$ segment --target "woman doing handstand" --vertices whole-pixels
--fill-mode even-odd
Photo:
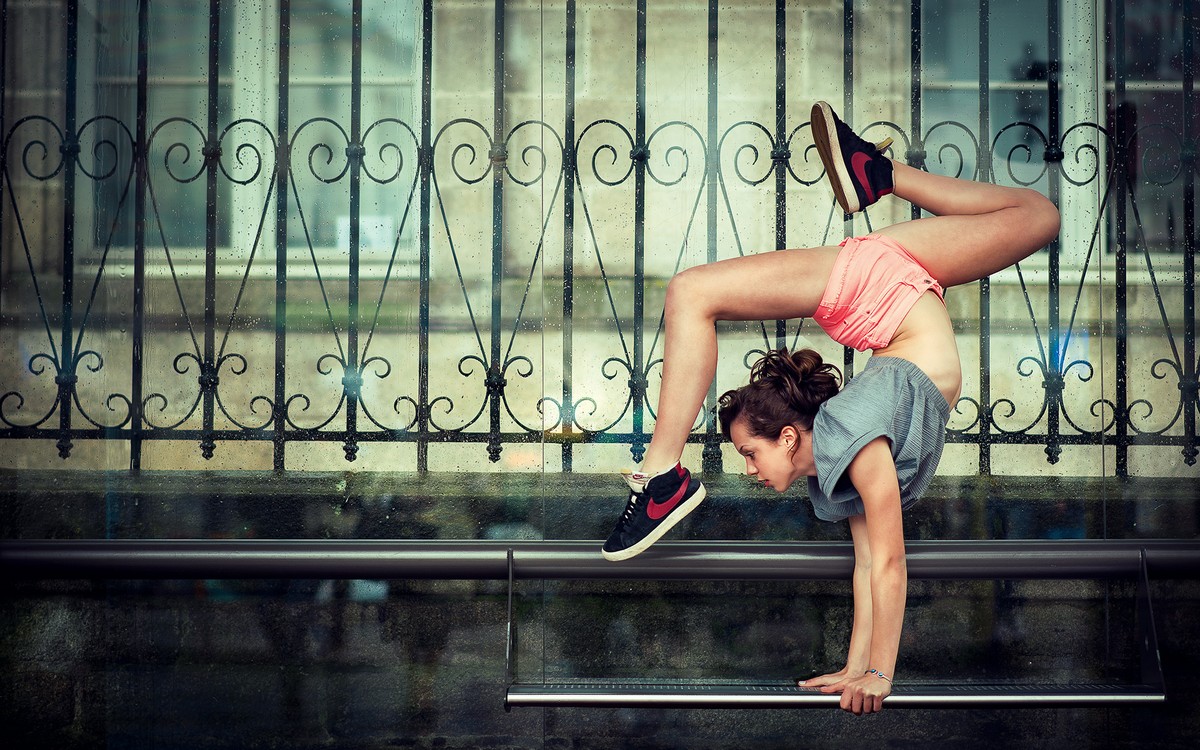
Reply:
[[[839,391],[839,372],[812,350],[768,352],[752,369],[749,384],[721,396],[719,414],[724,435],[745,459],[747,473],[780,493],[805,476],[816,516],[833,522],[848,518],[856,560],[853,577],[854,617],[847,661],[842,670],[806,681],[804,685],[841,693],[841,706],[856,713],[878,711],[890,690],[904,613],[907,584],[901,511],[915,502],[931,480],[942,451],[947,420],[961,390],[961,370],[952,324],[943,300],[943,289],[981,279],[1022,259],[1057,236],[1058,209],[1038,192],[934,175],[884,157],[885,144],[872,145],[853,133],[823,101],[812,109],[813,137],[838,201],[847,214],[860,211],[890,192],[931,214],[828,247],[782,251],[724,260],[686,270],[673,277],[666,292],[664,366],[654,434],[640,470],[624,475],[630,488],[629,502],[601,552],[608,560],[627,560],[648,548],[703,500],[706,490],[678,461],[715,373],[717,360],[716,321],[812,318],[838,343],[874,353],[863,371]]]

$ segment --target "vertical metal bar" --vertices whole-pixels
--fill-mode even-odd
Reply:
[[[360,225],[361,167],[365,149],[361,141],[362,35],[362,0],[353,0],[351,24],[351,125],[349,155],[350,180],[349,253],[347,358],[343,380],[347,404],[347,434],[343,449],[347,462],[356,460],[358,450],[357,437],[357,413],[362,381],[358,360],[359,293],[360,289]]]
[[[854,47],[854,0],[843,0],[843,120],[850,126],[854,121],[853,113],[854,99],[853,91]],[[853,376],[854,366],[854,352],[849,346],[843,346],[843,374],[846,381]],[[853,222],[850,214],[844,217],[844,231],[848,237],[853,234]]]
[[[1117,236],[1116,259],[1116,305],[1115,328],[1116,379],[1115,385],[1116,475],[1123,478],[1128,475],[1128,401],[1127,258],[1127,214],[1126,205],[1129,188],[1128,179],[1132,171],[1129,117],[1122,108],[1126,94],[1124,0],[1113,0],[1112,32],[1113,38],[1113,71],[1114,89],[1112,110],[1115,116],[1114,131],[1116,135],[1117,157],[1113,166],[1116,171],[1116,232]]]
[[[634,262],[634,347],[631,378],[633,415],[633,433],[631,451],[634,462],[640,464],[645,450],[644,414],[646,391],[646,379],[644,363],[644,326],[645,183],[646,149],[646,0],[637,0],[636,37],[636,92],[635,115],[635,143],[633,156],[635,171]]]
[[[572,432],[575,419],[573,381],[573,309],[574,203],[576,167],[575,116],[576,0],[567,0],[565,23],[565,108],[563,168],[564,188],[564,241],[562,314],[563,318],[563,349],[562,424],[565,432]],[[570,472],[573,468],[573,445],[565,440],[561,447],[563,471]]]
[[[910,111],[912,135],[912,143],[917,146],[920,152],[924,151],[922,132],[922,94],[921,90],[922,40],[922,13],[920,0],[911,0],[910,5]],[[913,220],[921,217],[921,209],[913,203],[910,207],[910,215]]]
[[[1050,463],[1057,463],[1062,448],[1059,443],[1060,411],[1062,407],[1063,371],[1063,360],[1060,312],[1060,244],[1056,235],[1047,248],[1049,254],[1048,303],[1050,349],[1046,387],[1047,409],[1047,444],[1044,450]],[[1047,91],[1048,105],[1047,148],[1044,158],[1047,164],[1048,198],[1058,206],[1060,193],[1059,168],[1063,157],[1059,142],[1061,100],[1059,82],[1061,62],[1059,2],[1048,2],[1048,62]]]
[[[775,250],[786,248],[786,161],[781,159],[786,127],[786,19],[785,0],[776,0],[775,9],[775,114],[776,151],[774,163],[775,173]],[[787,343],[786,320],[776,320],[776,348],[783,348]]]
[[[853,94],[854,38],[854,0],[843,0],[843,120],[850,126],[853,122],[853,110],[854,98]]]
[[[1184,199],[1184,369],[1183,377],[1184,443],[1183,454],[1187,465],[1194,465],[1197,457],[1196,410],[1198,398],[1196,363],[1195,251],[1195,208],[1196,148],[1193,132],[1194,84],[1194,50],[1196,27],[1194,0],[1184,0],[1182,123],[1182,143],[1192,144],[1185,160],[1183,177]]]
[[[979,362],[980,394],[979,398],[980,426],[978,464],[978,473],[983,476],[991,476],[991,427],[992,423],[990,369],[991,339],[990,316],[990,279],[984,276],[979,283]],[[979,20],[979,153],[977,159],[978,180],[991,182],[993,178],[990,118],[990,0],[981,0]]]
[[[280,0],[279,13],[277,101],[277,150],[275,234],[276,238],[275,289],[275,338],[273,452],[273,470],[279,474],[286,468],[286,426],[285,413],[286,397],[287,271],[287,246],[288,187],[290,160],[289,105],[290,101],[290,0]]]
[[[494,97],[492,166],[493,170],[492,219],[492,280],[489,366],[486,379],[489,407],[489,436],[487,449],[490,461],[498,461],[502,448],[500,444],[500,424],[501,402],[504,397],[503,363],[501,359],[502,288],[504,276],[504,228],[503,213],[505,165],[507,156],[505,146],[505,71],[504,54],[505,36],[504,32],[505,16],[504,0],[495,0],[494,27]]]
[[[422,53],[420,177],[419,311],[418,342],[417,471],[423,473],[428,470],[429,419],[429,379],[430,269],[431,179],[433,167],[433,157],[431,141],[433,0],[424,0],[422,14]]]
[[[505,663],[505,686],[511,685],[515,682],[517,669],[516,660],[516,623],[513,616],[514,562],[514,551],[510,547],[507,551],[507,575],[508,579],[507,596],[507,617]]]
[[[4,202],[3,197],[4,181],[1,177],[6,174],[5,121],[5,90],[7,86],[7,75],[6,60],[8,19],[7,14],[7,0],[0,0],[0,92],[0,241],[6,236],[4,232]],[[0,311],[3,311],[4,265],[5,253],[0,252]]]
[[[786,134],[786,0],[775,0],[775,131],[777,144],[782,150]],[[780,158],[775,161],[775,249],[784,249],[786,245],[786,161]],[[715,2],[713,2],[711,12],[715,14]],[[709,42],[714,45],[712,53],[715,57],[715,42]]]
[[[67,4],[67,68],[66,72],[64,142],[60,147],[63,156],[64,190],[62,277],[61,363],[56,378],[58,389],[60,435],[57,446],[60,457],[69,458],[72,444],[69,433],[71,425],[71,403],[76,383],[76,368],[73,347],[73,316],[75,201],[76,163],[79,150],[77,128],[78,0],[70,0]]]
[[[204,300],[204,347],[200,378],[200,386],[203,399],[203,431],[200,445],[202,456],[206,459],[211,458],[216,447],[213,436],[214,418],[214,400],[217,383],[215,356],[215,317],[217,230],[216,224],[217,204],[217,176],[221,153],[217,134],[219,94],[220,0],[210,0],[209,11],[208,65],[207,74],[207,123],[205,148],[206,166],[206,230]]]
[[[719,101],[718,91],[719,15],[717,0],[709,0],[707,24],[708,38],[707,82],[706,163],[706,203],[707,237],[706,260],[710,263],[717,260],[718,199],[719,181],[718,171],[720,155],[716,148],[719,141],[718,129]],[[702,454],[702,470],[707,473],[718,473],[722,471],[722,460],[713,407],[716,402],[716,378],[710,383],[705,405],[705,422],[706,426]]]
[[[138,0],[138,32],[136,114],[136,143],[134,156],[135,182],[135,199],[132,358],[130,470],[135,474],[141,471],[143,432],[144,339],[145,331],[145,215],[148,179],[148,48],[149,44],[148,21],[148,0]]]
[[[1140,568],[1137,585],[1137,610],[1135,614],[1135,631],[1137,636],[1140,659],[1140,679],[1142,684],[1155,686],[1160,689],[1164,689],[1164,680],[1150,588],[1146,551],[1143,547],[1140,553]]]

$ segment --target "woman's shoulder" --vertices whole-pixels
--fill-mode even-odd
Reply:
[[[852,434],[882,426],[888,427],[896,422],[898,411],[910,411],[918,405],[947,419],[949,406],[943,392],[918,363],[902,357],[877,355],[871,358],[861,372],[850,378],[842,390],[825,402],[814,420],[814,432],[830,430]]]
[[[881,424],[889,421],[891,412],[895,406],[895,399],[890,396],[894,389],[879,382],[880,377],[888,377],[872,368],[868,368],[848,380],[841,390],[822,404],[814,418],[814,432],[831,429],[841,432],[855,433],[877,423]]]

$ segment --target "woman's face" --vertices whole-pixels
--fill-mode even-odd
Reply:
[[[744,419],[736,419],[730,427],[731,441],[740,454],[745,458],[747,475],[758,480],[765,486],[780,492],[785,492],[797,478],[816,475],[812,456],[811,433],[792,426],[785,427],[776,440],[751,435]]]

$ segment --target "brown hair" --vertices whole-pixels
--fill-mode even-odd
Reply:
[[[822,357],[814,350],[802,349],[790,354],[786,348],[767,351],[752,367],[749,384],[726,392],[719,399],[718,414],[723,435],[728,441],[733,421],[743,418],[751,435],[776,440],[785,426],[796,425],[810,431],[819,406],[839,391],[842,373],[832,364],[823,362]]]

